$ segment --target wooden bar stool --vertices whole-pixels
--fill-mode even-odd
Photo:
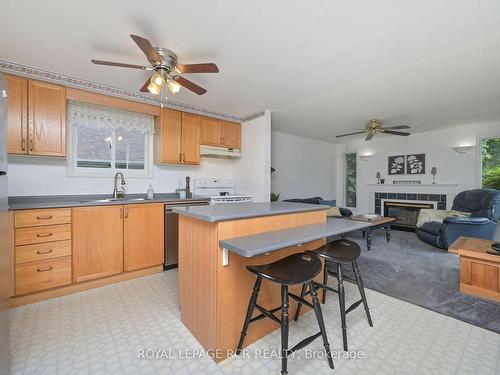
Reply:
[[[361,253],[361,249],[357,243],[346,239],[342,239],[330,242],[313,252],[326,260],[323,275],[323,283],[313,282],[315,287],[323,289],[323,294],[322,303],[326,302],[326,291],[338,292],[340,309],[343,340],[343,347],[346,352],[348,349],[347,336],[346,315],[355,309],[362,303],[364,307],[369,325],[373,327],[372,321],[361,276],[358,268],[357,261]],[[345,293],[343,283],[345,279],[342,268],[342,264],[351,264],[355,276],[355,280],[346,279],[357,284],[361,298],[346,309],[345,304]],[[328,286],[328,275],[336,276],[338,284],[338,289],[336,290]],[[301,307],[301,303],[299,302],[294,319],[297,322]],[[304,298],[309,292],[306,291],[306,284],[303,284],[301,298]]]
[[[282,374],[287,374],[287,358],[290,354],[307,346],[321,335],[327,356],[329,367],[334,368],[320,304],[317,295],[316,287],[312,281],[321,271],[321,261],[315,253],[296,253],[269,264],[246,267],[249,271],[257,275],[257,277],[249,303],[236,354],[241,352],[249,324],[264,318],[268,318],[281,325],[281,346]],[[288,350],[289,326],[289,297],[314,309],[320,331],[317,333],[302,340],[292,348]],[[257,304],[262,278],[281,285],[281,306],[268,310]],[[298,284],[308,285],[312,300],[312,304],[300,297],[288,292],[288,286]],[[273,314],[281,309],[281,320]],[[261,314],[252,318],[255,307]]]

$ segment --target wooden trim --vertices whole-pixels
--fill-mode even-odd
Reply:
[[[105,106],[129,111],[147,114],[154,116],[160,116],[161,108],[156,106],[114,97],[82,90],[67,87],[66,94],[67,99],[85,102],[87,103]]]
[[[13,297],[10,299],[11,307],[15,307],[37,302],[49,299],[92,289],[116,283],[141,277],[163,272],[163,265],[157,266],[135,271],[133,271],[95,280],[74,284],[37,293],[25,295],[17,297]]]

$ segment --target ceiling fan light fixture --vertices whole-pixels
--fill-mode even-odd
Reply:
[[[181,87],[176,81],[172,80],[168,80],[167,82],[167,86],[171,93],[174,94],[178,93],[179,92]]]
[[[149,84],[147,88],[151,94],[158,95],[159,95],[162,89],[162,86],[159,86],[155,84],[153,80],[152,80],[150,84]]]
[[[151,78],[151,82],[155,84],[157,86],[162,87],[165,83],[165,79],[162,74],[158,73],[155,73]]]

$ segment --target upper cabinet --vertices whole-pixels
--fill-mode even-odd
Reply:
[[[43,156],[66,156],[66,92],[64,87],[52,84],[30,80],[14,76],[6,76],[9,96],[8,105],[8,152],[12,154],[25,154]]]
[[[241,149],[241,124],[204,117],[201,119],[201,144],[206,145]]]
[[[191,164],[196,165],[200,164],[200,152],[199,148],[200,144],[200,116],[168,109],[163,109],[159,121],[157,130],[159,133],[159,155],[158,159],[159,163],[180,164]]]

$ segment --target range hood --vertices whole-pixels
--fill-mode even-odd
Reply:
[[[236,149],[221,147],[201,145],[200,148],[200,155],[204,157],[220,158],[224,158],[229,159],[238,158],[241,156],[240,149]]]

